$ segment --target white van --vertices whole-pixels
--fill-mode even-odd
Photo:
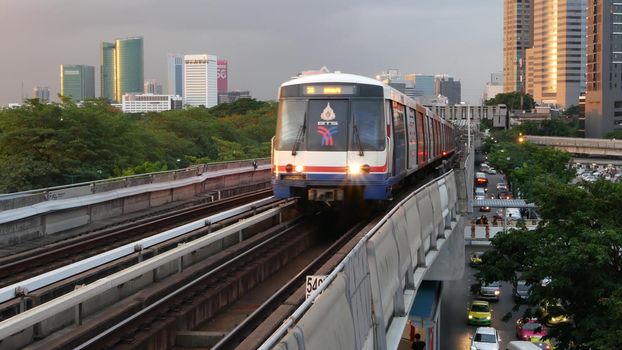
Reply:
[[[541,350],[541,348],[535,344],[531,342],[527,341],[512,341],[507,344],[506,349],[507,350]]]

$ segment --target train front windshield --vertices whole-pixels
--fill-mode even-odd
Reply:
[[[385,149],[385,124],[383,114],[383,99],[334,99],[281,99],[279,106],[275,148],[282,151],[286,150],[299,151],[355,151],[359,152],[372,151],[381,151]]]

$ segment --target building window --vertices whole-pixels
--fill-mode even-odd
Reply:
[[[614,108],[619,109],[617,108],[622,108],[622,101],[615,101],[614,104]]]

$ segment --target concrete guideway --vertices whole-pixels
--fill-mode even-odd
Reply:
[[[415,191],[401,202],[362,238],[319,287],[259,349],[284,349],[354,348],[397,349],[408,318],[408,312],[413,305],[417,289],[423,279],[446,280],[460,278],[464,270],[464,238],[462,234],[466,219],[456,213],[458,200],[465,201],[468,193],[466,182],[458,184],[456,179],[471,178],[453,171]]]
[[[0,224],[18,220],[33,216],[50,212],[81,207],[104,202],[120,198],[133,196],[145,193],[166,190],[178,187],[182,187],[202,182],[210,178],[226,175],[236,174],[242,172],[254,171],[256,169],[250,168],[238,168],[205,173],[189,178],[159,183],[154,183],[125,188],[104,192],[68,198],[42,202],[36,204],[9,210],[0,211]],[[272,167],[269,165],[261,165],[257,170],[266,170]]]
[[[26,311],[0,323],[0,339],[4,339],[14,334],[78,305],[107,291],[130,281],[169,263],[173,262],[182,257],[209,245],[214,242],[232,236],[238,236],[241,231],[271,217],[277,216],[288,207],[293,205],[296,201],[291,201],[276,208],[270,209],[209,234],[203,237],[165,252],[150,259],[141,262],[131,267],[99,280],[32,309]],[[205,225],[207,220],[203,220]]]
[[[274,197],[271,197],[213,215],[163,232],[152,236],[138,240],[108,251],[51,271],[8,286],[0,288],[0,304],[17,297],[17,290],[28,292],[42,288],[62,280],[86,271],[103,265],[120,258],[150,247],[190,232],[230,218],[255,209],[272,201]]]
[[[0,196],[0,246],[11,246],[43,237],[52,235],[119,217],[193,199],[207,201],[225,196],[236,188],[257,187],[265,187],[269,185],[271,176],[271,167],[268,160],[262,159],[257,161],[257,169],[251,161],[211,164],[204,166],[203,172],[194,168],[186,169],[176,172],[158,173],[94,183],[54,190],[41,190],[38,194],[27,192],[17,198],[7,199]],[[51,194],[57,194],[56,200],[51,196],[45,201],[39,197]],[[40,200],[32,205],[29,201]]]

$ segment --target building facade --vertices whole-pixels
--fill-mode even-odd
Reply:
[[[435,84],[435,95],[439,95],[447,97],[449,105],[453,105],[461,103],[461,83],[459,80],[455,80],[453,77],[445,75],[440,75],[436,77]]]
[[[622,3],[617,0],[589,0],[587,14],[587,77],[585,105],[585,132],[587,138],[601,138],[611,131],[622,129]]]
[[[217,89],[219,94],[227,93],[228,89],[228,61],[220,58],[217,62]]]
[[[60,95],[71,98],[74,101],[83,101],[89,99],[95,98],[95,67],[86,65],[72,65],[62,64],[60,67]]]
[[[405,80],[410,80],[414,82],[414,97],[425,96],[436,96],[436,88],[435,77],[434,75],[420,74],[409,74],[405,76]]]
[[[504,92],[519,92],[524,91],[525,65],[526,50],[532,46],[532,4],[533,0],[504,0],[504,24],[503,47],[503,56]]]
[[[115,102],[120,102],[123,95],[127,93],[142,93],[144,88],[144,60],[143,37],[132,37],[115,40],[115,43],[102,43],[101,54],[101,96]]]
[[[229,103],[234,102],[241,99],[248,99],[252,98],[250,91],[227,91],[227,92],[219,94],[219,103]]]
[[[217,56],[204,54],[197,55],[184,55],[184,89],[183,94],[184,100],[184,104],[192,106],[203,106],[209,108],[217,105],[218,101],[217,80]]]
[[[167,95],[143,94],[124,94],[122,98],[121,108],[124,113],[136,113],[159,112],[180,109],[183,107],[183,100],[181,96]]]
[[[168,79],[167,84],[167,90],[168,94],[172,95],[176,95],[183,96],[183,74],[184,56],[180,54],[168,54],[167,59],[167,74]]]
[[[533,0],[533,47],[527,50],[526,92],[532,95],[537,102],[565,107],[578,104],[580,92],[585,90],[586,44],[586,0]]]
[[[482,98],[482,104],[484,104],[487,100],[491,99],[504,92],[503,79],[503,72],[497,73],[491,73],[490,81],[486,85]]]
[[[32,98],[34,99],[38,99],[40,103],[45,103],[49,102],[50,96],[50,92],[48,87],[38,86],[34,86],[32,92]]]
[[[153,79],[147,79],[149,80],[145,80],[143,92],[146,94],[150,94],[161,95],[163,94],[163,89],[162,84],[160,84],[157,80]]]

